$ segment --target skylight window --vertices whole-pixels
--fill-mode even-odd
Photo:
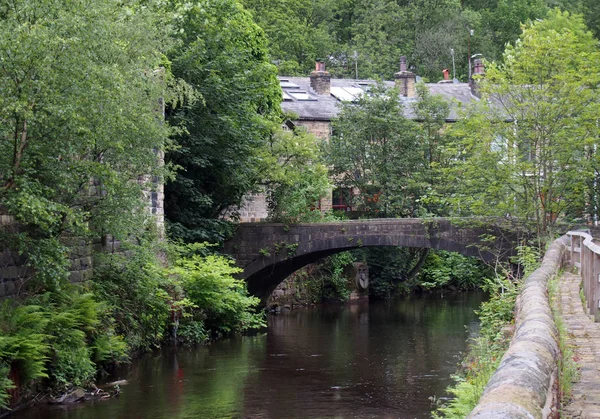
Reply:
[[[331,87],[330,91],[332,96],[333,96],[340,101],[347,102],[354,102],[358,99],[360,95],[364,94],[364,90],[359,87]]]
[[[300,101],[304,101],[317,100],[313,98],[305,91],[301,90],[293,90],[291,91],[287,91],[286,93],[295,99]]]
[[[299,89],[300,87],[300,86],[292,82],[290,82],[287,80],[280,80],[280,84],[281,88],[292,89]]]

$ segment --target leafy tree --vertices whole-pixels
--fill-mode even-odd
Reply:
[[[424,84],[418,84],[417,91],[418,101],[412,106],[419,123],[418,137],[417,141],[421,150],[423,164],[420,175],[420,196],[419,200],[426,215],[432,215],[442,216],[447,215],[447,203],[444,197],[444,170],[452,165],[454,157],[449,137],[446,133],[446,119],[449,114],[449,104],[439,95],[432,95]]]
[[[158,70],[164,61],[160,51],[168,42],[162,23],[162,13],[150,5],[134,0],[76,0],[68,2],[17,0],[0,4],[0,181],[0,201],[5,210],[24,226],[22,234],[14,236],[10,246],[29,256],[29,264],[38,268],[38,277],[50,285],[66,278],[65,249],[60,239],[63,233],[111,234],[123,238],[140,227],[145,216],[139,180],[140,175],[163,175],[156,155],[164,150],[170,128],[161,122],[159,98],[172,95],[167,85],[171,73]]]
[[[404,117],[403,108],[398,91],[394,89],[387,90],[383,85],[377,85],[367,94],[362,95],[355,103],[344,103],[339,117],[334,123],[334,136],[330,139],[329,160],[336,183],[341,187],[354,189],[357,193],[357,198],[353,205],[358,209],[382,216],[407,216],[415,213],[415,198],[417,181],[414,174],[420,167],[421,162],[417,144],[418,124]]]
[[[518,38],[521,32],[521,25],[539,18],[543,18],[547,11],[544,0],[499,0],[494,9],[489,9],[483,13],[484,26],[484,30],[490,32],[495,46],[495,51],[491,51],[491,58],[500,58],[502,52],[506,44],[513,42]]]
[[[315,59],[327,57],[336,50],[328,25],[332,11],[329,1],[325,0],[316,1],[304,0],[243,0],[244,6],[251,10],[256,23],[264,29],[268,40],[268,46],[271,58],[278,61],[280,73],[286,75],[305,74],[313,68]]]
[[[490,64],[481,86],[483,98],[452,131],[464,139],[463,160],[452,174],[463,181],[456,202],[476,214],[511,215],[525,218],[533,222],[538,234],[547,234],[560,217],[581,217],[584,213],[587,194],[598,195],[590,187],[595,156],[590,157],[598,138],[597,120],[600,115],[597,90],[600,76],[594,69],[598,67],[600,58],[597,43],[584,25],[582,16],[554,10],[542,21],[537,21],[525,26],[520,39],[506,48],[503,64]]]
[[[271,136],[268,147],[264,151],[262,160],[265,177],[264,184],[268,194],[269,217],[272,221],[283,222],[295,222],[319,219],[323,214],[319,211],[313,211],[320,198],[324,197],[330,188],[327,168],[323,162],[319,141],[302,127],[298,127],[293,131],[278,130]]]
[[[175,236],[191,241],[208,239],[206,231],[216,224],[210,220],[220,217],[227,209],[240,204],[244,195],[253,190],[261,179],[260,166],[261,150],[265,147],[279,118],[281,95],[275,67],[268,63],[265,34],[252,20],[249,14],[234,0],[215,1],[207,0],[192,4],[184,2],[175,4],[176,22],[181,44],[171,52],[174,74],[190,83],[202,96],[202,100],[189,102],[169,112],[168,119],[172,124],[184,126],[183,132],[176,138],[180,147],[167,156],[168,161],[181,167],[174,182],[167,185],[165,210]]]

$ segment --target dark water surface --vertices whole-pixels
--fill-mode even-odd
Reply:
[[[191,350],[165,351],[149,355],[135,361],[113,378],[130,380],[118,399],[56,408],[33,408],[15,414],[14,418],[68,418],[79,419],[122,418],[429,418],[431,408],[429,396],[443,396],[464,350],[469,333],[477,328],[477,319],[473,312],[485,297],[482,293],[463,293],[408,298],[387,302],[375,302],[342,306],[327,306],[304,309],[269,317],[267,332],[253,336],[219,341],[207,346]]]

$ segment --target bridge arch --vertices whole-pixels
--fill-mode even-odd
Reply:
[[[363,247],[395,246],[438,249],[458,252],[466,256],[475,256],[487,261],[500,257],[505,259],[513,254],[515,246],[518,242],[517,234],[508,232],[489,220],[436,218],[430,219],[408,219],[379,219],[290,225],[262,223],[248,223],[240,224],[233,238],[226,243],[224,250],[235,258],[239,267],[243,269],[242,278],[247,281],[249,293],[258,297],[265,303],[270,294],[288,276],[302,267],[334,254]]]

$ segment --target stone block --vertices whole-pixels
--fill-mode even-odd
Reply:
[[[93,277],[93,269],[88,269],[80,272],[82,272],[82,281],[87,281],[92,279]]]
[[[69,274],[69,281],[73,283],[75,283],[82,282],[83,278],[82,273],[83,272],[85,271],[74,271]]]
[[[5,296],[9,296],[13,295],[17,292],[16,281],[12,280],[8,280],[4,281],[4,290]]]

